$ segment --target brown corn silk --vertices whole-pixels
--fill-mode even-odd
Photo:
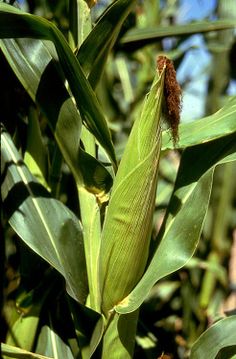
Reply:
[[[178,141],[178,128],[180,120],[181,105],[182,97],[182,93],[181,88],[177,81],[176,76],[176,72],[172,61],[165,56],[158,56],[157,61],[157,67],[160,74],[165,66],[164,94],[165,104],[165,108],[164,112],[166,121],[170,127],[174,144]]]

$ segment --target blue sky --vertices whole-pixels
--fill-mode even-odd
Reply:
[[[216,6],[217,1],[215,0],[181,0],[180,3],[180,7],[179,11],[177,15],[177,21],[180,22],[187,22],[195,20],[200,20],[204,18],[205,17],[211,16]]]
[[[193,50],[188,50],[181,65],[178,70],[177,76],[179,81],[184,83],[187,78],[189,81],[185,89],[183,96],[182,121],[185,122],[204,116],[205,106],[205,101],[207,93],[207,86],[209,78],[209,68],[211,64],[211,55],[206,46],[203,35],[194,35],[189,38],[179,47],[183,50],[186,50],[193,46]],[[177,23],[187,23],[191,21],[202,20],[205,18],[210,18],[214,19],[214,11],[217,1],[215,0],[181,0],[179,10],[176,19]],[[232,95],[236,95],[236,82],[232,80],[228,89],[228,94]]]

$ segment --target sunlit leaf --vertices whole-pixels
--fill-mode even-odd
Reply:
[[[236,328],[236,316],[234,315],[227,318],[220,320],[214,324],[203,333],[197,340],[194,344],[191,350],[190,359],[201,359],[205,357],[212,359],[218,358],[217,354],[224,348],[234,346],[234,350],[234,354],[236,354],[236,338],[235,334]],[[232,354],[226,358],[232,358],[233,352]]]
[[[177,36],[186,36],[198,33],[203,33],[212,31],[216,31],[235,28],[235,20],[230,20],[225,20],[207,21],[195,22],[186,24],[182,24],[167,26],[161,26],[153,28],[149,27],[145,28],[137,28],[129,30],[121,40],[121,46],[128,46],[136,49],[143,46],[147,45],[162,39],[166,37]]]
[[[92,29],[92,23],[91,19],[90,10],[88,6],[84,0],[69,0],[69,30],[68,35],[70,47],[74,50],[81,45],[84,40]]]
[[[89,75],[89,80],[92,86],[92,87],[96,87],[99,80],[103,71],[106,61],[107,57],[117,38],[120,31],[122,25],[125,19],[133,7],[137,0],[116,0],[118,1],[113,1],[103,14],[80,48],[77,56],[85,74]]]
[[[147,296],[154,284],[160,279],[184,266],[192,256],[196,249],[200,236],[208,207],[211,191],[213,171],[216,165],[227,162],[236,160],[236,133],[230,135],[205,144],[189,148],[183,153],[177,178],[172,196],[166,212],[165,218],[159,233],[156,243],[157,248],[142,278],[132,292],[115,308],[118,312],[123,313],[130,312],[138,308]]]
[[[102,234],[101,255],[101,282],[103,286],[102,297],[102,307],[105,313],[110,310],[130,292],[143,274],[147,259],[152,225],[152,219],[155,203],[158,165],[160,152],[161,140],[161,132],[160,123],[163,91],[164,69],[161,76],[156,74],[153,84],[144,104],[141,116],[136,121],[133,127],[115,179],[110,201],[108,207]]]
[[[16,313],[18,318],[14,322],[10,321],[8,322],[10,329],[8,333],[6,338],[6,342],[8,345],[19,346],[24,349],[29,351],[33,350],[34,341],[40,319],[41,304],[37,302],[31,309],[29,315],[25,315],[21,311],[20,313]],[[12,309],[15,311],[18,309],[14,308]]]
[[[1,343],[1,354],[11,358],[22,359],[52,359],[52,357],[48,357],[38,354],[27,351],[17,347],[12,346],[7,344]]]
[[[63,340],[53,329],[46,325],[41,328],[38,338],[36,348],[36,352],[41,353],[42,353],[48,357],[58,358],[63,357],[63,358],[74,359],[70,346],[66,343]]]
[[[138,311],[124,315],[120,315],[116,312],[103,336],[102,358],[108,358],[108,353],[111,353],[115,345],[116,353],[116,357],[125,358],[129,359],[133,358],[133,355],[135,343],[135,335],[137,328],[137,324],[139,311]]]
[[[179,129],[179,141],[175,144],[175,148],[184,148],[196,145],[214,140],[218,138],[226,136],[232,133],[236,132],[236,123],[235,119],[236,113],[236,97],[232,97],[234,98],[229,99],[225,105],[218,111],[212,115],[203,118],[198,120],[194,120],[193,122],[184,124],[180,124]],[[162,150],[173,149],[174,145],[170,135],[169,131],[164,131],[162,138]]]

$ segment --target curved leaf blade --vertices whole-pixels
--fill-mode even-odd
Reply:
[[[232,97],[234,98],[229,99],[225,105],[221,109],[215,113],[211,115],[198,120],[194,120],[193,122],[184,124],[180,124],[179,129],[179,141],[174,145],[169,133],[169,131],[164,131],[162,138],[162,150],[178,148],[184,148],[215,140],[216,139],[230,134],[236,132],[236,123],[235,119],[236,113],[236,97]]]
[[[52,357],[47,357],[39,354],[33,353],[17,347],[2,343],[1,344],[1,353],[6,356],[9,357],[17,359],[52,359]]]
[[[102,353],[102,358],[106,359],[110,357],[109,354],[113,351],[115,346],[116,354],[115,354],[117,358],[124,358],[129,359],[133,358],[135,342],[135,335],[137,328],[138,314],[140,313],[138,311],[125,315],[120,315],[116,312],[104,334],[103,338]]]
[[[213,171],[216,165],[227,162],[236,160],[236,132],[226,137],[201,145],[189,148],[183,153],[179,170],[172,196],[166,213],[164,221],[159,233],[157,243],[160,243],[155,252],[142,278],[132,292],[119,304],[115,308],[116,311],[123,314],[136,310],[142,303],[149,293],[152,287],[157,281],[179,269],[187,263],[194,253],[198,243],[208,206],[211,191]]]
[[[85,154],[80,148],[80,138],[82,122],[79,114],[73,101],[65,87],[56,64],[51,55],[57,56],[51,42],[29,39],[8,39],[6,40],[1,40],[2,49],[9,63],[17,76],[34,101],[38,103],[42,111],[46,116],[49,122],[49,125],[54,135],[63,156],[74,176],[78,185],[86,188],[94,193],[107,193],[111,185],[111,177],[106,169],[93,157]],[[88,171],[84,169],[84,162],[89,157],[91,177],[88,177]],[[100,177],[96,176],[99,171]]]
[[[107,152],[114,166],[116,167],[116,161],[114,149],[106,120],[96,96],[84,74],[79,62],[66,41],[63,35],[54,24],[38,16],[25,13],[9,5],[0,3],[0,38],[14,38],[25,37],[48,40],[52,41],[54,43],[61,66],[66,77],[84,123],[96,138],[101,145]]]
[[[236,330],[236,314],[231,316],[220,320],[214,324],[201,335],[193,345],[191,350],[190,359],[200,359],[206,357],[207,352],[207,358],[211,359],[215,359],[220,350],[227,347],[234,346],[236,347],[236,338],[235,334]],[[236,349],[235,352],[236,355]]]
[[[13,322],[11,317],[8,323],[10,329],[7,334],[6,341],[8,345],[16,345],[29,351],[33,350],[33,346],[35,341],[35,338],[40,320],[41,304],[37,303],[32,305],[29,315],[24,315],[22,318],[22,313],[13,313],[17,315],[17,319]],[[16,312],[16,308],[14,308],[15,312]]]
[[[180,25],[165,26],[161,26],[153,28],[142,28],[132,29],[127,32],[120,42],[122,46],[133,47],[138,48],[157,41],[162,39],[166,37],[186,36],[198,33],[204,33],[212,31],[218,31],[222,30],[235,28],[235,20],[217,20],[215,21],[204,21],[191,23]]]
[[[117,38],[124,20],[128,15],[136,2],[136,0],[118,0],[113,2],[106,10],[79,49],[77,57],[86,75],[88,75],[89,81],[93,88],[95,88],[103,72],[107,57]]]
[[[62,357],[70,359],[74,359],[70,346],[58,335],[54,329],[47,325],[44,325],[41,329],[37,341],[36,352],[41,353],[43,353],[45,356],[54,358],[58,358]]]
[[[65,278],[68,292],[74,299],[82,303],[85,303],[88,291],[87,286],[87,278],[82,229],[79,221],[73,213],[60,202],[50,197],[49,193],[36,180],[31,174],[23,162],[10,137],[5,131],[1,136],[1,158],[3,182],[1,187],[3,203],[7,214],[9,218],[9,223],[22,240],[33,250],[61,273]]]

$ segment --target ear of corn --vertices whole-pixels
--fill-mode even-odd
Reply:
[[[151,228],[155,201],[158,165],[161,145],[161,128],[160,123],[162,103],[164,78],[164,69],[160,76],[156,73],[150,92],[146,97],[140,118],[136,121],[132,129],[128,143],[119,167],[108,207],[106,218],[102,235],[101,257],[102,308],[105,313],[110,310],[128,294],[139,280],[143,273],[146,264],[148,253]]]

